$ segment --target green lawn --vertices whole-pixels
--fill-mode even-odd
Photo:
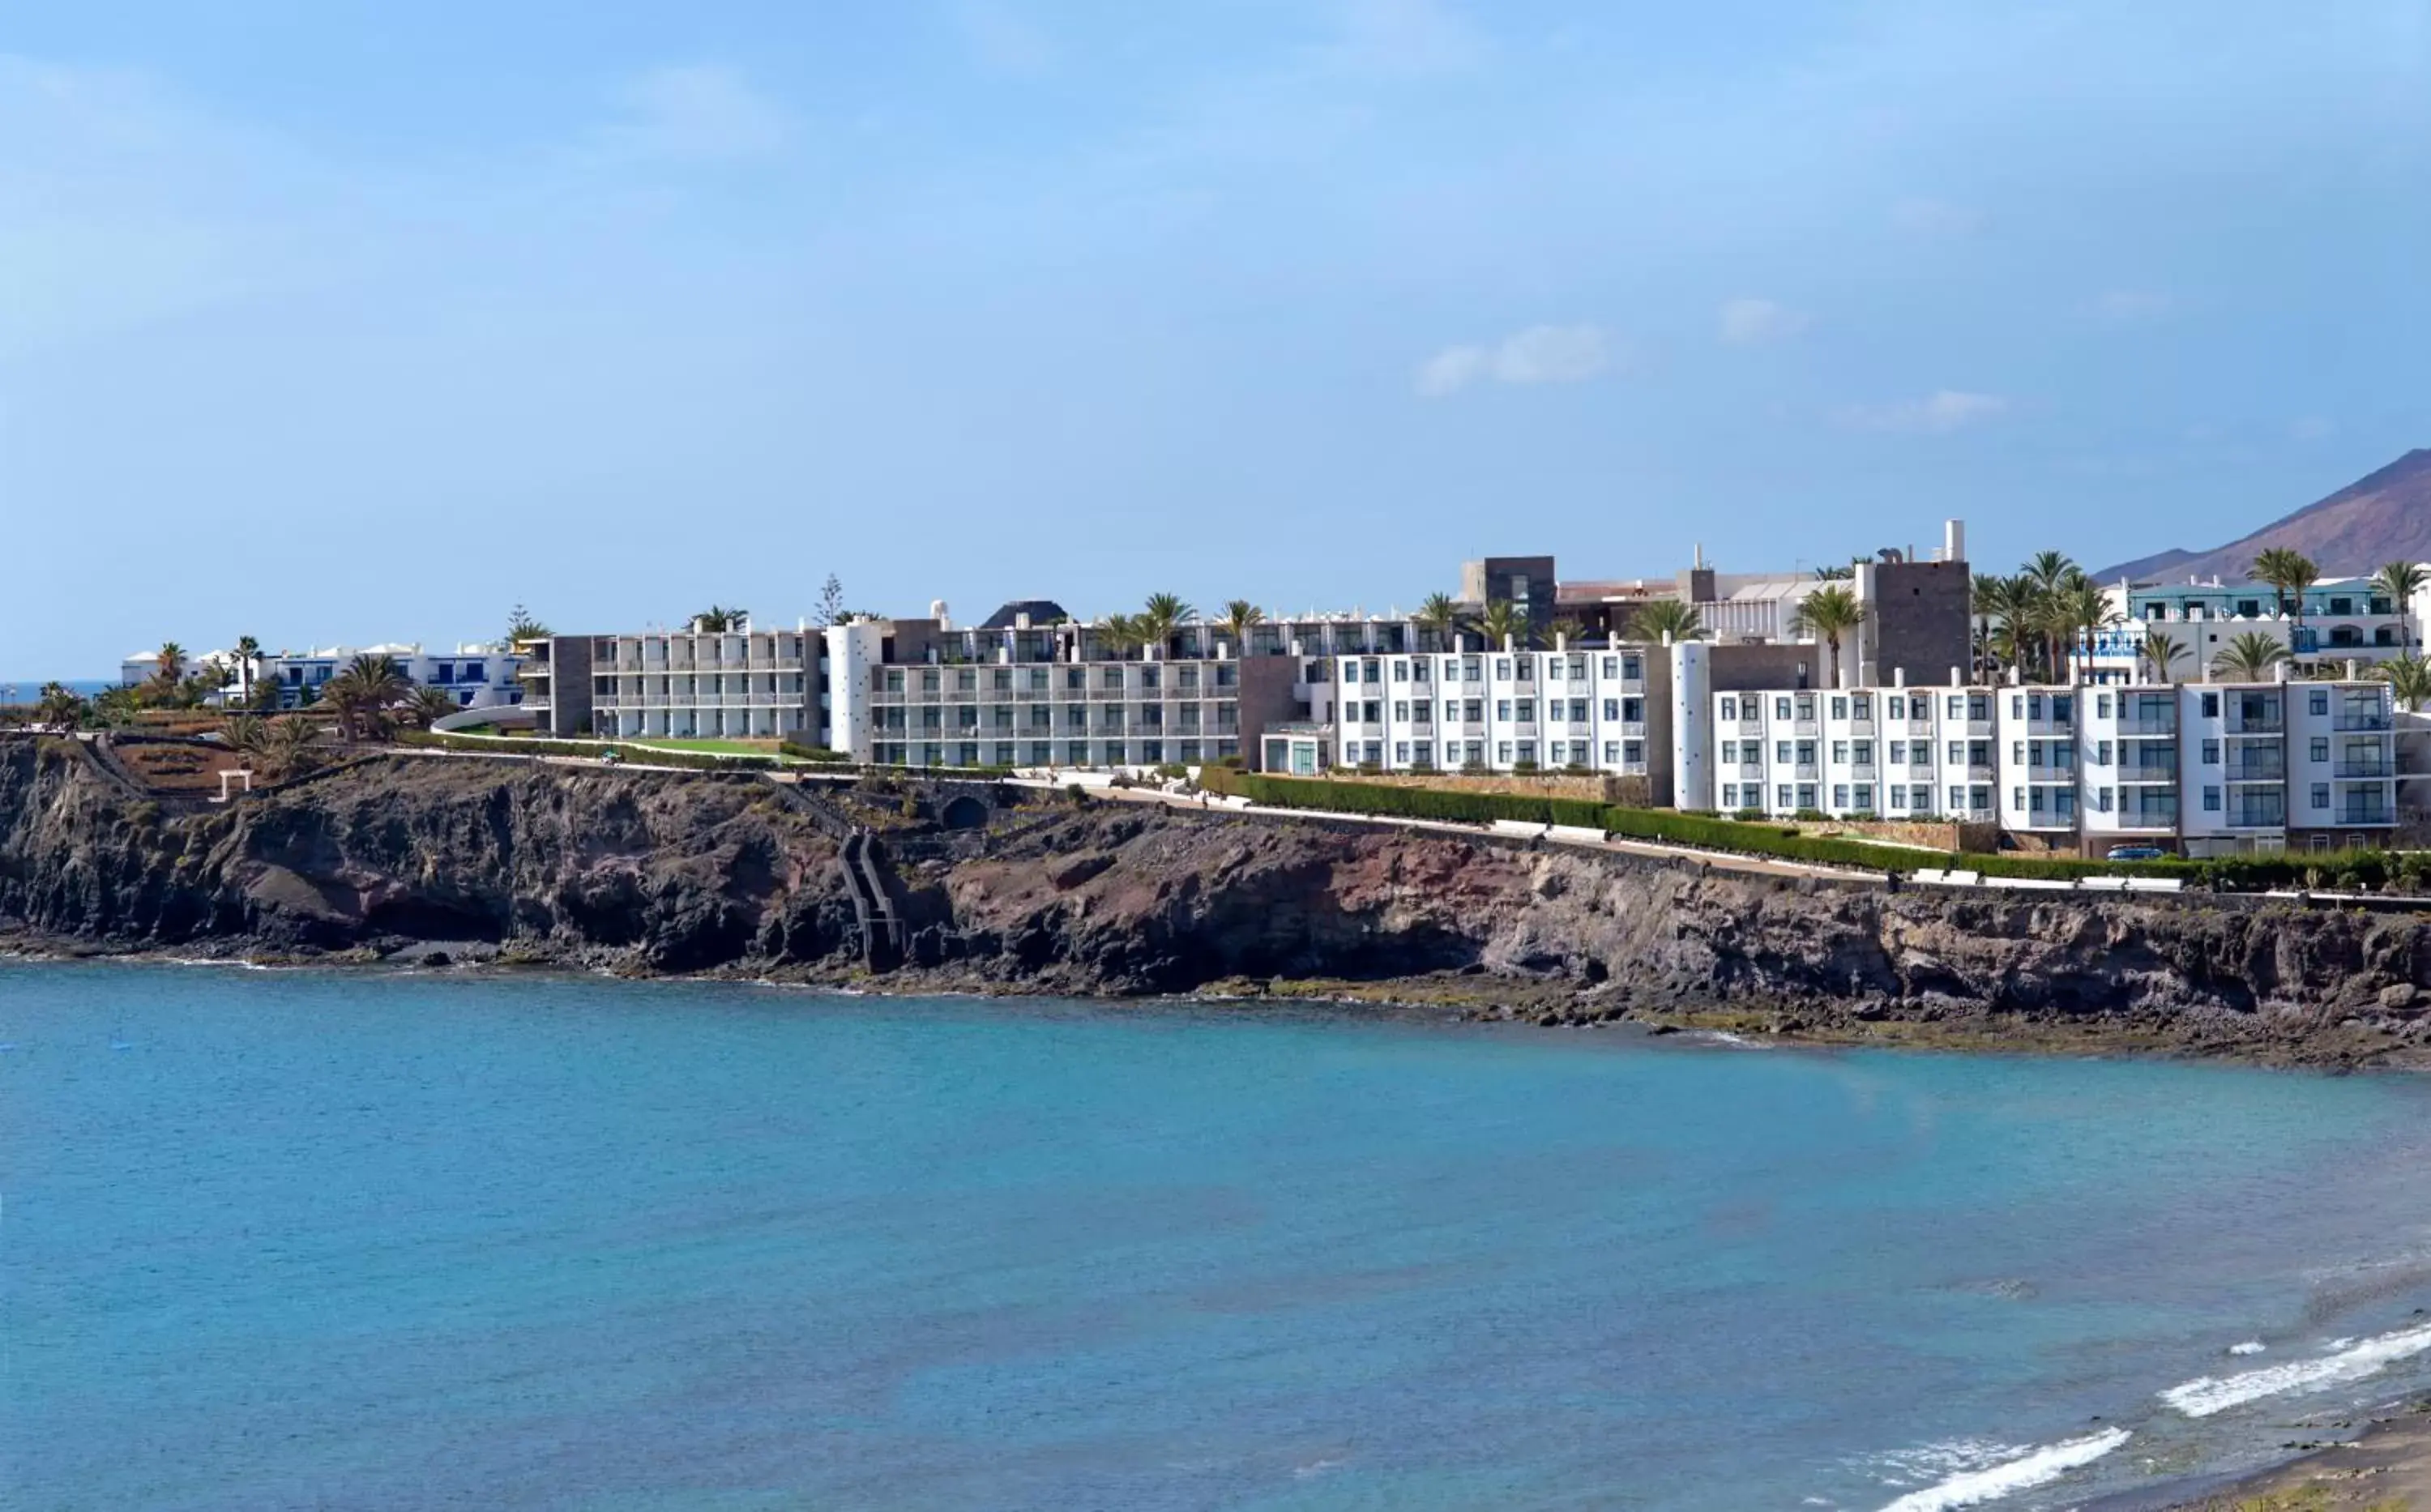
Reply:
[[[658,748],[724,755],[744,755],[771,756],[776,754],[772,745],[758,745],[728,740],[662,737],[603,738],[598,743],[618,747],[628,747],[637,749]]]

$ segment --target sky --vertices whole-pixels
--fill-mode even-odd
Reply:
[[[1724,570],[1775,570],[1937,540],[1944,516],[1964,516],[1979,568],[2056,546],[2088,565],[2231,539],[2431,440],[2431,0],[1610,4],[1541,0],[124,0],[78,6],[0,0],[0,678],[106,675],[137,648],[492,638],[518,602],[561,630],[629,630],[727,603],[790,625],[835,573],[854,609],[977,618],[1014,596],[1101,614],[1167,590],[1201,605],[1406,610],[1483,553],[1557,553],[1565,577],[1669,576],[1699,546]]]

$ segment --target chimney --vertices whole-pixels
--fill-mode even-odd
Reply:
[[[1905,688],[1905,676],[1904,665],[1893,668],[1893,686],[1897,688]]]
[[[2346,677],[2349,681],[2362,680],[2361,662],[2357,659],[2349,659],[2346,663]]]
[[[944,599],[931,600],[930,609],[930,617],[935,620],[940,630],[952,629],[948,616],[948,607]]]
[[[1944,562],[1958,563],[1966,561],[1965,527],[1962,519],[1945,519],[1942,555]]]
[[[1028,612],[1017,612],[1014,617],[1014,630],[1027,630],[1032,628],[1031,617]]]
[[[1950,669],[1950,687],[1956,688],[1963,686],[1962,672],[1959,667],[1953,666]]]

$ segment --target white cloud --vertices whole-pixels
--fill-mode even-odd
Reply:
[[[1461,72],[1479,65],[1489,49],[1485,38],[1443,0],[1344,0],[1341,10],[1341,38],[1334,54],[1340,62],[1364,71],[1408,77]]]
[[[2147,290],[2114,289],[2104,293],[2092,304],[2092,312],[2104,320],[2124,323],[2154,318],[2171,311],[2175,302],[2169,294]]]
[[[954,20],[972,57],[981,67],[996,73],[1034,76],[1051,71],[1058,61],[1058,51],[1050,38],[1031,21],[999,0],[965,0],[954,10]]]
[[[750,86],[737,72],[722,66],[702,64],[656,68],[632,80],[616,92],[627,117],[602,129],[598,140],[613,153],[627,157],[697,160],[729,160],[764,155],[783,148],[795,134],[792,113]]]
[[[1719,339],[1731,344],[1756,344],[1787,339],[1802,332],[1811,323],[1811,316],[1765,298],[1740,297],[1725,301],[1718,310]]]
[[[1492,345],[1467,344],[1445,348],[1421,364],[1416,378],[1417,392],[1427,397],[1445,397],[1479,382],[1521,386],[1586,381],[1610,370],[1615,361],[1614,344],[1602,328],[1592,325],[1557,326],[1540,325],[1519,331]]]
[[[1942,389],[1921,399],[1873,405],[1848,406],[1836,412],[1839,422],[1853,428],[1910,434],[1946,434],[1976,423],[1996,417],[2009,410],[2009,402],[1999,395]]]
[[[1991,217],[1983,210],[1935,198],[1915,197],[1900,201],[1891,210],[1892,223],[1901,229],[1920,235],[1948,237],[1978,236],[1991,226]]]
[[[2298,418],[2288,428],[2291,438],[2301,441],[2311,441],[2324,439],[2336,431],[2336,423],[2325,417],[2314,415]]]

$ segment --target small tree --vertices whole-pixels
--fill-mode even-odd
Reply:
[[[816,622],[823,627],[830,627],[845,623],[848,613],[845,604],[844,591],[838,576],[831,572],[825,579],[815,608]]]
[[[2383,565],[2371,579],[2369,585],[2372,592],[2389,598],[2392,610],[2400,618],[2401,648],[2409,651],[2412,647],[2412,624],[2411,604],[2415,595],[2431,582],[2431,573],[2420,564],[2404,561],[2394,561]]]
[[[1667,637],[1675,644],[1703,639],[1704,632],[1699,613],[1694,605],[1681,599],[1659,599],[1650,601],[1638,607],[1629,621],[1625,633],[1628,639],[1659,644]]]

